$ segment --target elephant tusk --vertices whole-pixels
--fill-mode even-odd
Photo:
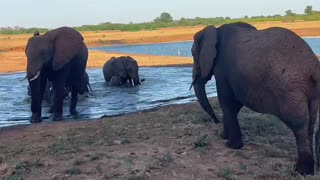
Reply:
[[[39,77],[40,73],[40,71],[38,71],[36,75],[37,76],[35,76],[31,79],[28,81],[33,81]]]
[[[142,81],[140,80],[139,79],[139,83],[142,84]]]
[[[24,77],[24,78],[19,81],[23,81],[27,79],[27,76]]]
[[[189,91],[190,91],[194,84],[196,80],[196,78],[194,78],[190,86]]]
[[[135,86],[132,78],[131,81],[132,86]]]

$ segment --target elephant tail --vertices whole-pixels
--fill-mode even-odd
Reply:
[[[315,139],[315,153],[316,159],[315,157],[316,167],[316,171],[319,171],[320,169],[320,102],[319,100],[318,111],[318,129],[316,130]],[[311,77],[311,82],[312,80],[314,87],[315,85],[315,94],[318,96],[320,96],[320,67],[314,72]]]
[[[320,169],[320,103],[319,101],[318,117],[318,128],[316,132],[315,139],[315,150],[316,160],[315,158],[316,162],[316,171],[319,171]]]

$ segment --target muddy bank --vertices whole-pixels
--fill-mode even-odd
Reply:
[[[241,150],[234,150],[226,148],[223,141],[219,136],[221,128],[214,124],[208,123],[209,118],[200,108],[199,103],[192,103],[181,105],[171,105],[141,113],[135,113],[117,117],[99,119],[95,121],[79,122],[57,122],[38,124],[0,129],[0,176],[4,178],[45,179],[291,179],[302,179],[293,171],[296,152],[293,134],[277,119],[271,116],[258,114],[246,109],[242,110],[239,116],[244,136],[245,147]],[[211,99],[212,104],[217,113],[222,114],[216,99]]]

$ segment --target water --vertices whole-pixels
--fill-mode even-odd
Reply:
[[[134,88],[114,87],[107,86],[104,81],[101,69],[91,69],[87,71],[89,75],[92,88],[95,91],[91,93],[86,97],[80,97],[78,104],[79,117],[76,119],[93,118],[97,118],[104,115],[109,116],[117,115],[144,110],[163,105],[185,103],[195,100],[194,91],[188,91],[191,81],[192,72],[191,67],[160,67],[156,68],[140,68],[140,73],[141,77],[146,79],[143,85]],[[19,81],[25,77],[25,73],[10,74],[0,75],[0,127],[21,124],[28,124],[30,115],[30,97],[27,96],[27,81]],[[114,46],[89,48],[92,50],[98,50],[110,52],[117,52],[139,54],[145,54],[171,56],[181,56],[190,57],[192,42],[178,42],[174,43],[165,43],[159,44],[137,45]],[[320,54],[320,38],[304,38],[316,54]],[[208,97],[216,96],[215,82],[209,82],[207,87]],[[70,116],[68,108],[70,99],[66,99],[64,105],[64,117],[66,120],[75,118]],[[49,107],[44,103],[43,113],[44,121],[48,121],[50,114],[46,113]]]
[[[105,46],[90,48],[90,50],[96,50],[108,52],[130,53],[131,54],[147,54],[165,56],[181,56],[190,57],[192,56],[191,51],[191,47],[193,42],[189,41],[187,42],[163,43],[159,44],[134,45],[114,46]],[[315,53],[316,54],[320,55],[320,38],[304,38],[304,40],[308,43]]]
[[[192,72],[191,67],[159,67],[155,68],[149,67],[144,67],[140,69],[140,77],[145,79],[144,83],[139,86],[131,88],[121,87],[110,87],[104,80],[101,69],[91,69],[87,70],[90,78],[90,82],[93,92],[86,97],[80,97],[77,108],[79,112],[78,119],[91,118],[98,118],[104,115],[110,116],[117,115],[144,110],[160,106],[171,104],[177,104],[190,102],[196,100],[193,90],[188,91],[191,82]],[[27,96],[27,81],[19,81],[25,77],[25,73],[17,73],[13,74],[0,75],[0,127],[22,124],[28,124],[30,115],[30,97]],[[208,97],[216,96],[216,92],[214,80],[211,80],[207,87]],[[69,115],[69,98],[64,101],[64,117],[66,120],[74,118]],[[46,113],[49,107],[44,102],[43,109],[43,113],[44,121],[48,121],[50,114]]]

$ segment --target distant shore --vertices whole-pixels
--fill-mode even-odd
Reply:
[[[150,31],[127,32],[117,31],[91,31],[81,32],[88,47],[114,45],[137,44],[167,43],[171,42],[192,41],[193,35],[205,26],[195,26],[193,27],[184,27],[166,28]],[[21,34],[19,35],[0,35],[0,58],[1,64],[0,69],[0,73],[5,73],[25,71],[26,65],[26,58],[24,53],[24,49],[28,39],[32,34]],[[156,56],[152,55],[129,54],[113,53],[108,53],[97,51],[90,51],[88,62],[88,68],[101,68],[105,62],[113,56],[130,55],[138,61],[139,66],[172,66],[191,65],[193,62],[191,57]],[[290,29],[302,37],[320,37],[320,21],[300,21],[298,22],[291,22],[287,23],[279,22],[270,22],[252,23],[259,29],[263,29],[276,26],[279,27],[284,27]]]

